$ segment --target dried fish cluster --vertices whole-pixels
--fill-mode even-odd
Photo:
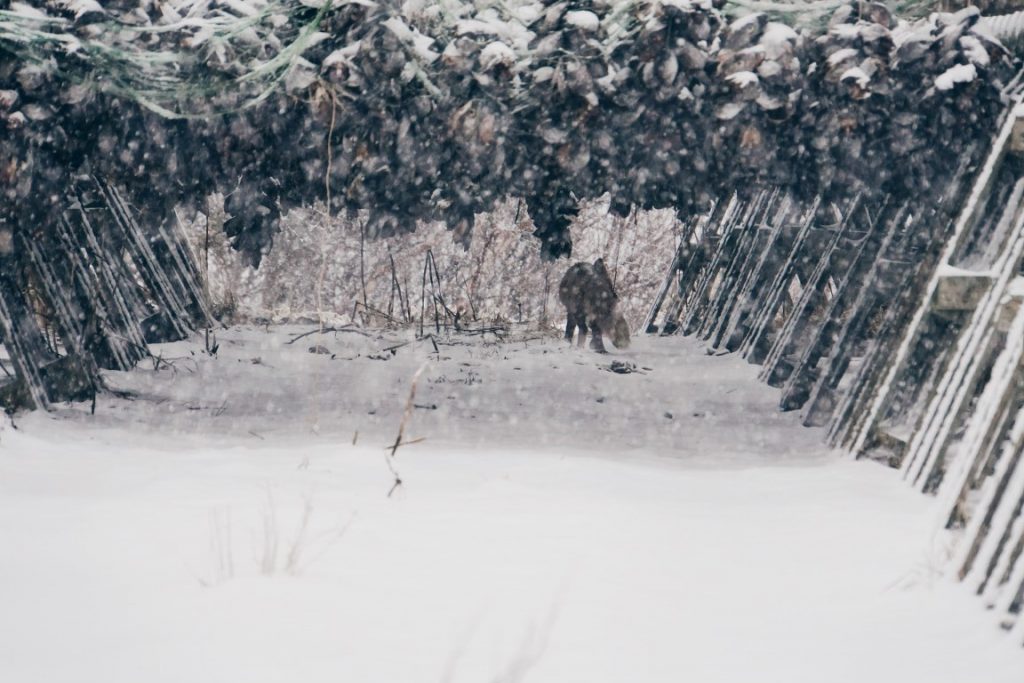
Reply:
[[[471,11],[463,16],[403,17],[397,3],[345,2],[96,2],[77,0],[24,5],[0,1],[0,116],[7,133],[0,144],[2,218],[11,230],[44,226],[64,204],[63,190],[77,173],[96,173],[124,188],[133,203],[156,218],[217,188],[229,193],[229,231],[255,262],[270,244],[281,208],[330,197],[332,210],[370,209],[372,236],[411,230],[420,219],[442,219],[468,240],[474,216],[504,195],[524,196],[549,255],[567,254],[576,199],[611,193],[613,208],[674,207],[686,215],[735,188],[782,184],[802,194],[920,193],[943,181],[965,145],[988,127],[1000,106],[999,89],[1012,73],[1012,59],[999,43],[974,29],[979,14],[974,9],[900,25],[880,3],[841,6],[823,35],[809,36],[754,13],[729,24],[707,0],[569,1]]]

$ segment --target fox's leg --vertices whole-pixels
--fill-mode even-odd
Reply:
[[[591,331],[591,339],[590,348],[599,353],[607,353],[603,343],[602,333],[600,327],[593,325]]]
[[[565,331],[565,339],[571,343],[577,322],[576,316],[569,312],[567,314],[567,321]]]
[[[579,347],[583,347],[586,336],[588,332],[588,329],[584,315],[577,316],[577,323],[579,331],[577,343]]]

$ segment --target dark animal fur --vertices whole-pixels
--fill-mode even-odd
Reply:
[[[575,328],[579,330],[578,345],[582,346],[589,327],[591,334],[591,348],[601,353],[605,352],[602,334],[608,334],[616,348],[626,348],[629,344],[629,328],[624,318],[617,308],[618,300],[609,275],[602,259],[597,259],[593,264],[579,262],[570,267],[559,284],[559,298],[567,311],[567,320],[565,338],[571,342]]]

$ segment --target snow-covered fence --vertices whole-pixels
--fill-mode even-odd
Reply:
[[[964,207],[895,354],[888,358],[888,372],[873,396],[865,420],[850,432],[849,443],[857,456],[888,448],[908,482],[922,491],[935,493],[944,501],[948,526],[965,529],[952,568],[1003,613],[1022,641],[1021,594],[1024,589],[1024,467],[1020,429],[1024,422],[1022,381],[1024,329],[1022,259],[1024,255],[1024,167],[1019,156],[1024,151],[1019,137],[1024,127],[1024,111],[1019,104],[1007,118]]]
[[[828,427],[828,440],[857,456],[880,459],[899,469],[912,486],[941,498],[944,525],[961,531],[950,571],[977,590],[1024,644],[1024,314],[1024,110],[1018,85],[1006,92],[1011,101],[992,140],[964,159],[936,203],[855,196],[843,201],[797,200],[781,189],[764,190],[747,199],[731,196],[694,222],[692,235],[673,257],[670,271],[679,283],[652,307],[648,332],[697,334],[715,348],[739,352],[762,367],[761,379],[782,389],[780,408],[801,411],[804,424]]]

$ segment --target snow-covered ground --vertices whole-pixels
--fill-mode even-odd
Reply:
[[[173,344],[158,349],[165,361],[109,380],[132,397],[100,399],[93,417],[86,406],[20,417],[0,435],[0,680],[14,682],[516,682],[726,682],[1020,683],[1024,678],[1024,651],[1000,631],[979,600],[941,575],[950,539],[934,535],[934,505],[877,464],[846,460],[820,446],[820,434],[775,411],[776,392],[755,382],[755,369],[732,356],[708,356],[692,340],[639,338],[631,349],[604,357],[522,333],[506,343],[461,336],[447,343],[414,342],[386,352],[410,337],[347,332],[284,343],[306,328],[221,332],[217,358],[203,355],[201,344]],[[406,434],[393,463],[404,483],[394,491],[384,447],[395,438],[413,375],[424,364]],[[612,359],[634,363],[641,372],[620,375],[607,370]],[[331,354],[308,353],[318,343]]]

